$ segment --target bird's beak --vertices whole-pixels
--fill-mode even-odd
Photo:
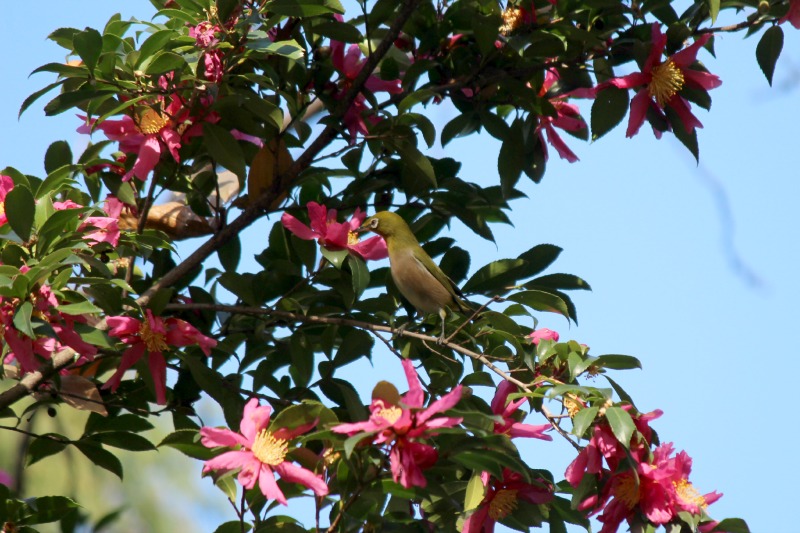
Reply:
[[[367,232],[371,230],[370,229],[368,226],[364,225],[363,225],[353,231],[357,234],[362,234]]]

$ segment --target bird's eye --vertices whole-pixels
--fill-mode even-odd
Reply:
[[[377,228],[379,224],[379,220],[377,219],[373,219],[370,223],[370,228],[373,229],[377,229]]]

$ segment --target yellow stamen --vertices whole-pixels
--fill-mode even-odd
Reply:
[[[523,12],[521,9],[512,6],[505,10],[502,14],[503,23],[499,30],[502,35],[508,36],[518,29],[523,23]]]
[[[258,433],[253,443],[251,450],[254,456],[263,463],[271,466],[275,466],[284,462],[288,449],[288,444],[287,440],[275,438],[271,433],[264,429]]]
[[[155,134],[161,131],[164,127],[168,125],[170,121],[169,117],[150,108],[146,108],[141,114],[134,114],[134,120],[140,132],[146,135],[151,134]]]
[[[651,80],[648,86],[648,91],[651,97],[654,97],[659,106],[663,108],[676,93],[681,90],[685,82],[684,77],[681,70],[669,58],[666,62],[655,67],[651,71]]]
[[[349,231],[347,241],[348,241],[348,245],[351,246],[358,244],[359,240],[359,236],[356,232],[352,231]]]
[[[686,503],[695,505],[703,509],[707,508],[708,505],[705,499],[696,489],[691,483],[684,479],[672,482],[680,499]]]
[[[614,494],[615,498],[621,500],[630,510],[640,501],[639,487],[634,476],[630,474],[624,474],[616,479]]]
[[[565,408],[566,408],[570,418],[574,418],[574,417],[584,406],[580,399],[576,395],[568,393],[568,394],[564,396],[562,401]]]
[[[495,495],[489,505],[489,516],[494,520],[502,520],[516,509],[518,505],[517,490],[507,489],[500,489]]]
[[[150,326],[149,320],[145,317],[139,328],[139,336],[145,344],[148,351],[151,352],[160,352],[166,350],[168,347],[163,333],[153,331]]]
[[[402,409],[396,406],[388,406],[390,407],[385,407],[377,412],[377,416],[378,416],[389,422],[390,424],[394,424],[398,420],[402,414]]]

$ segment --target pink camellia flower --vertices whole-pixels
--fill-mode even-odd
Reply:
[[[521,437],[535,438],[543,440],[551,441],[552,437],[544,433],[552,427],[548,424],[538,425],[525,424],[517,421],[513,416],[518,410],[520,406],[525,403],[526,398],[520,398],[514,401],[507,403],[509,394],[518,390],[516,385],[504,380],[500,384],[492,401],[491,406],[492,412],[502,418],[503,422],[495,422],[493,431],[497,434],[507,434],[510,438]]]
[[[789,9],[786,15],[779,20],[780,25],[788,20],[791,25],[797,29],[800,29],[800,0],[789,0]]]
[[[163,319],[154,316],[150,310],[145,309],[145,319],[141,321],[133,317],[119,316],[108,317],[109,335],[121,339],[128,347],[123,354],[118,369],[103,386],[104,389],[117,390],[123,374],[147,353],[148,363],[152,376],[158,405],[166,404],[166,362],[163,352],[173,347],[197,345],[206,355],[210,355],[210,350],[217,345],[217,341],[205,336],[190,324],[182,320],[174,318]]]
[[[133,116],[124,116],[120,119],[106,120],[96,125],[109,139],[119,142],[119,149],[124,152],[136,154],[136,160],[132,168],[123,178],[127,182],[134,176],[144,182],[157,164],[164,153],[168,152],[176,162],[180,162],[179,150],[182,145],[182,141],[201,134],[202,128],[199,120],[192,116],[179,95],[175,94],[168,97],[162,97],[154,106],[137,108]],[[92,134],[96,122],[93,118],[88,124],[84,124],[76,130],[80,133]],[[167,90],[169,82],[163,75],[158,83],[162,90]],[[219,119],[210,115],[205,120],[214,121]],[[78,115],[85,122],[86,117]]]
[[[534,331],[530,334],[528,336],[533,344],[536,345],[542,340],[552,340],[557,342],[559,339],[559,334],[555,331],[551,330],[547,328],[542,328]]]
[[[423,408],[424,394],[417,374],[411,361],[405,358],[402,363],[410,390],[401,398],[393,386],[385,382],[380,383],[373,392],[373,400],[370,407],[371,415],[367,421],[341,424],[332,428],[333,432],[346,434],[351,436],[360,433],[373,434],[372,439],[373,444],[384,444],[390,447],[389,455],[393,480],[407,488],[414,486],[425,487],[428,482],[421,471],[434,465],[438,459],[438,453],[434,447],[419,441],[426,438],[435,436],[438,428],[453,427],[462,421],[461,417],[433,416],[455,406],[461,399],[462,386],[458,385],[453,390],[430,404],[427,408]]]
[[[283,481],[301,484],[310,489],[318,496],[328,495],[328,487],[322,477],[285,459],[289,451],[289,441],[316,426],[317,420],[292,429],[286,428],[268,429],[271,410],[269,405],[261,406],[255,397],[245,405],[239,433],[226,429],[203,427],[200,431],[202,444],[208,448],[219,447],[237,448],[221,454],[205,462],[203,469],[204,474],[213,471],[226,472],[239,469],[238,480],[245,489],[252,489],[257,481],[261,491],[266,498],[275,500],[284,505],[288,504],[287,499],[276,483],[275,473],[279,474]]]
[[[366,60],[362,55],[360,47],[356,44],[351,44],[345,53],[345,44],[339,41],[332,40],[330,45],[331,51],[331,60],[335,69],[341,74],[340,88],[336,95],[337,99],[343,97],[360,71]],[[358,94],[352,105],[346,112],[343,119],[351,138],[351,144],[354,143],[358,134],[367,134],[368,130],[364,116],[369,110],[366,98],[363,94]],[[366,81],[365,88],[372,92],[387,92],[391,94],[396,94],[402,92],[399,80],[384,80],[372,74]],[[369,114],[366,119],[373,125],[380,121],[380,117],[374,114]]]
[[[0,175],[0,225],[4,225],[8,222],[5,210],[5,201],[6,197],[10,191],[14,188],[14,183],[11,177],[4,175]]]
[[[650,523],[657,526],[669,523],[682,511],[695,515],[701,515],[708,506],[718,500],[723,495],[713,492],[702,496],[687,479],[691,468],[691,459],[684,451],[673,457],[674,450],[671,442],[655,448],[651,457],[637,462],[635,469],[624,469],[613,472],[601,491],[600,504],[592,513],[604,508],[598,519],[603,525],[600,533],[614,533],[626,519],[630,524],[641,512]]]
[[[9,473],[4,470],[0,469],[0,484],[4,485],[8,487],[11,487],[13,483],[13,479]]]
[[[689,102],[678,93],[686,86],[707,91],[720,86],[722,82],[718,76],[699,70],[689,68],[695,61],[699,49],[711,38],[712,34],[703,34],[694,43],[663,61],[662,56],[667,43],[667,35],[663,34],[658,23],[652,23],[652,41],[649,55],[641,71],[607,81],[600,86],[612,85],[622,89],[642,87],[630,102],[630,116],[626,136],[631,137],[637,133],[645,120],[647,111],[651,109],[664,118],[663,109],[668,106],[673,109],[680,118],[687,133],[693,133],[696,127],[701,128],[702,124],[691,112]]]
[[[196,39],[196,46],[203,48],[207,48],[216,44],[219,42],[215,34],[220,31],[220,27],[208,21],[204,21],[189,29],[189,36]]]
[[[120,237],[120,230],[118,224],[119,215],[114,207],[115,216],[110,215],[105,217],[99,216],[86,217],[77,229],[77,231],[94,230],[84,234],[82,238],[93,245],[103,242],[107,242],[116,248]],[[84,207],[71,200],[66,200],[53,202],[53,206],[56,210],[79,209]]]
[[[587,128],[585,121],[581,116],[579,108],[573,104],[567,103],[566,98],[572,95],[586,97],[594,97],[593,90],[581,89],[550,98],[549,102],[556,108],[557,116],[543,115],[539,116],[539,122],[536,131],[544,152],[545,160],[549,159],[545,139],[545,134],[548,143],[554,147],[561,158],[573,163],[580,159],[572,152],[554,128],[558,128],[568,131],[579,131]],[[545,75],[545,79],[539,93],[543,98],[559,78],[557,71],[548,70]]]
[[[364,221],[367,215],[357,208],[352,218],[346,223],[336,222],[337,213],[335,209],[328,210],[325,206],[312,201],[307,204],[310,221],[310,227],[305,225],[295,217],[285,212],[282,216],[281,221],[284,227],[298,237],[305,240],[317,240],[319,244],[330,250],[348,250],[357,254],[366,260],[376,260],[388,257],[388,248],[382,237],[376,236],[360,241],[356,231]]]
[[[94,227],[94,231],[87,232],[82,238],[92,244],[97,244],[101,242],[108,242],[111,246],[116,247],[119,241],[120,235],[120,230],[118,224],[118,219],[110,217],[87,217],[78,228],[79,232]]]
[[[603,459],[611,471],[617,470],[621,463],[630,456],[637,460],[641,459],[648,454],[652,440],[652,430],[649,426],[650,421],[657,419],[664,413],[660,410],[655,410],[649,413],[637,414],[632,417],[639,436],[634,438],[627,449],[616,439],[608,421],[603,421],[595,425],[592,436],[589,442],[568,467],[565,473],[565,478],[573,487],[577,487],[586,474],[599,474],[603,472]],[[631,405],[625,405],[621,407],[627,411],[631,410]]]
[[[215,50],[208,51],[203,55],[204,73],[205,79],[212,83],[219,83],[222,79],[224,71],[222,61],[223,56],[220,50],[215,49]]]
[[[485,480],[484,484],[487,488],[486,494],[476,510],[465,521],[461,533],[493,533],[496,522],[505,518],[517,508],[520,500],[532,504],[542,504],[550,502],[554,497],[552,485],[540,479],[536,484],[526,483],[519,473],[503,468],[503,481],[492,478]]]

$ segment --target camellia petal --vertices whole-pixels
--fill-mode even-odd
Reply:
[[[258,479],[259,487],[262,493],[266,498],[275,500],[285,506],[289,504],[284,494],[279,488],[275,479],[274,474],[270,467],[262,465]]]
[[[324,496],[328,494],[329,490],[327,485],[321,477],[308,470],[285,460],[284,462],[276,466],[275,469],[280,475],[283,480],[300,484],[309,488],[318,496]]]

